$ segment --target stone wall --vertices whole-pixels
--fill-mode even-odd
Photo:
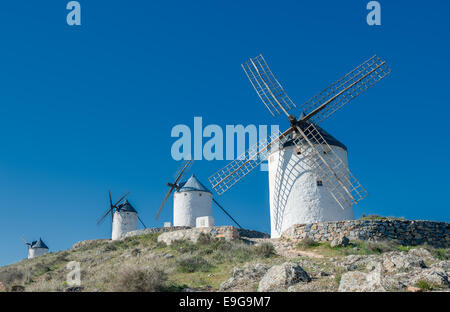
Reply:
[[[211,235],[212,237],[219,238],[223,238],[226,240],[234,240],[240,238],[239,234],[238,229],[232,226],[213,226],[215,227],[192,228],[183,230],[179,230],[171,232],[162,233],[162,234],[158,236],[158,242],[163,242],[169,245],[173,242],[179,240],[187,240],[191,241],[195,243],[198,239],[202,233]]]
[[[182,226],[172,226],[174,227],[154,228],[149,228],[141,230],[132,231],[125,234],[122,239],[138,235],[142,235],[156,233],[169,233],[171,234],[164,235],[162,239],[172,241],[186,239],[196,241],[201,233],[205,233],[217,238],[222,237],[229,240],[240,238],[269,238],[269,234],[253,230],[237,228],[230,226],[217,226],[201,228]]]
[[[282,237],[292,239],[298,240],[306,238],[310,238],[316,241],[332,241],[333,239],[345,236],[352,240],[387,241],[394,241],[403,245],[418,245],[427,244],[439,248],[450,248],[450,224],[445,222],[404,220],[358,220],[327,222],[294,225],[283,232]]]
[[[129,237],[140,235],[150,234],[157,233],[170,232],[187,229],[189,229],[192,227],[184,226],[174,226],[170,227],[151,228],[147,228],[142,230],[138,230],[132,231],[125,233],[122,237],[122,239]]]

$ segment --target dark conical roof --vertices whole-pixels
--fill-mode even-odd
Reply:
[[[319,132],[325,140],[330,146],[335,146],[340,147],[347,151],[347,147],[341,142],[325,130],[319,126],[315,124],[315,126]],[[299,125],[302,130],[306,129],[310,124],[308,121],[297,124]],[[283,147],[290,146],[294,145],[293,140],[294,139],[290,139],[283,144]]]
[[[121,211],[129,212],[133,212],[137,213],[137,212],[133,206],[127,201],[129,200],[125,200],[124,203],[118,206],[118,210]]]
[[[212,193],[195,177],[194,173],[187,181],[180,183],[179,187],[177,191],[177,192],[196,191],[200,191]]]
[[[47,245],[43,242],[41,238],[38,239],[40,240],[34,241],[30,244],[30,248],[40,248],[49,249]]]

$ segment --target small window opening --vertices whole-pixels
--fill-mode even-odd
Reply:
[[[323,186],[323,182],[321,180],[317,180],[317,186]]]

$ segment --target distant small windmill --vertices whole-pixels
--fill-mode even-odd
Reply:
[[[269,179],[271,214],[271,225],[272,237],[276,237],[291,224],[306,223],[352,218],[354,213],[341,213],[335,209],[336,205],[344,210],[353,206],[368,194],[349,170],[346,163],[346,147],[317,125],[347,103],[390,73],[389,69],[385,62],[376,56],[372,57],[311,99],[302,105],[302,113],[299,119],[287,112],[296,106],[286,93],[271,71],[263,57],[260,55],[248,60],[242,66],[259,97],[273,116],[283,113],[288,117],[290,127],[282,133],[276,133],[247,150],[244,154],[210,177],[210,183],[220,196],[255,168],[270,155],[269,162]],[[325,186],[327,192],[322,191],[321,186]]]
[[[146,229],[146,226],[138,215],[138,213],[136,210],[126,198],[130,194],[127,191],[118,201],[113,204],[111,193],[109,190],[109,200],[110,206],[106,213],[97,221],[97,225],[98,224],[102,223],[107,216],[111,214],[112,220],[112,240],[117,240],[121,238],[125,233],[132,231],[137,230],[138,226],[138,220]]]
[[[22,238],[23,242],[27,245],[28,251],[28,259],[31,259],[44,254],[48,253],[49,249],[47,245],[43,242],[41,238],[40,238],[36,241],[28,242],[22,235]]]
[[[196,218],[203,217],[212,217],[212,203],[213,201],[237,226],[241,228],[238,222],[213,198],[212,193],[193,175],[186,181],[180,182],[185,174],[189,171],[193,164],[193,160],[189,159],[182,162],[182,163],[174,177],[174,182],[166,184],[170,187],[166,194],[155,218],[158,219],[161,212],[172,192],[174,192],[174,213],[173,226],[196,226]]]

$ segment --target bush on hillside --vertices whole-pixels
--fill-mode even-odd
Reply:
[[[154,267],[152,268],[144,268],[129,267],[125,268],[117,274],[113,284],[112,290],[120,292],[150,292],[163,291],[165,287],[167,280],[167,274],[163,269]]]

